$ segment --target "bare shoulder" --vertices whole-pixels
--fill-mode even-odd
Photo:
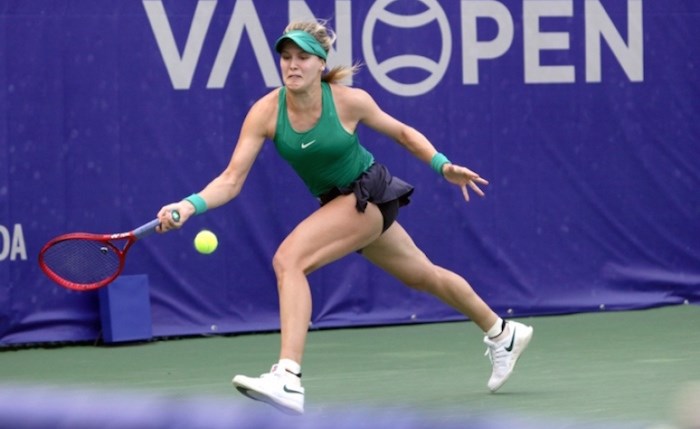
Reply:
[[[335,103],[345,103],[349,105],[361,104],[373,99],[365,90],[340,84],[330,84],[333,94]]]
[[[368,112],[372,112],[376,105],[373,99],[369,93],[363,89],[347,86],[340,84],[331,84],[334,101],[340,115],[350,122],[355,122],[360,121],[366,116]]]
[[[278,100],[280,88],[276,88],[266,94],[257,100],[251,107],[246,117],[245,123],[246,122],[260,130],[264,130],[265,137],[269,137],[273,136],[276,125],[278,105]]]
[[[251,107],[249,114],[269,114],[276,111],[278,106],[278,100],[280,88],[276,88],[264,95],[255,102]]]

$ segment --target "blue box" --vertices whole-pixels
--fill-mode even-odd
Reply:
[[[115,281],[99,290],[99,300],[103,339],[105,343],[145,341],[152,339],[152,323],[148,275],[127,275],[118,277]]]

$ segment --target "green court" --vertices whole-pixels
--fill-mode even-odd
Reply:
[[[309,336],[306,357],[303,365],[307,412],[321,413],[353,404],[357,406],[412,410],[438,419],[497,412],[505,412],[523,417],[592,422],[639,422],[651,426],[671,419],[671,399],[683,384],[700,378],[700,307],[689,305],[630,312],[606,312],[523,319],[535,327],[535,337],[509,382],[497,394],[490,394],[485,386],[490,370],[478,328],[471,322],[443,323],[389,327],[312,331]],[[116,346],[97,346],[89,345],[9,350],[0,353],[0,382],[87,387],[91,389],[131,390],[179,397],[214,396],[253,407],[268,407],[243,397],[229,383],[234,373],[257,375],[268,370],[278,351],[278,333],[205,337]]]

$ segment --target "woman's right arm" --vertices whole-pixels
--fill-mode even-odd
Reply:
[[[248,112],[242,126],[239,137],[227,167],[202,190],[198,194],[206,205],[206,209],[211,209],[224,205],[236,197],[240,192],[250,170],[266,139],[273,139],[276,120],[277,100],[277,91],[272,91],[255,103]],[[165,231],[182,226],[195,212],[195,206],[184,199],[178,202],[169,204],[161,208],[157,216],[161,221],[161,230]],[[175,222],[170,215],[176,209],[180,215],[179,221]]]

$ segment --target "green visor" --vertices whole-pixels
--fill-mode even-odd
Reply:
[[[302,30],[293,30],[286,33],[277,40],[275,44],[275,48],[277,52],[281,52],[282,45],[285,40],[289,40],[293,42],[301,49],[305,52],[319,57],[325,61],[327,58],[327,53],[323,48],[316,38],[307,32]]]

